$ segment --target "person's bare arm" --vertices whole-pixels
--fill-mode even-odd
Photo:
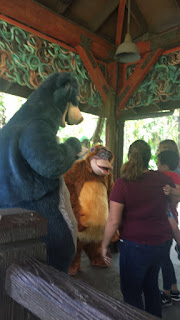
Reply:
[[[173,217],[169,217],[168,219],[172,229],[173,235],[173,237],[178,244],[180,245],[180,231],[176,222],[174,218]]]
[[[177,206],[177,204],[180,200],[180,185],[176,185],[176,188],[171,187],[170,185],[166,185],[163,189],[165,194],[166,195],[170,197],[171,202],[175,203]]]
[[[110,209],[108,218],[106,223],[103,241],[102,242],[102,254],[104,258],[109,265],[111,265],[111,259],[109,255],[109,251],[108,248],[111,241],[116,232],[119,227],[121,223],[122,217],[122,213],[124,208],[124,204],[122,204],[112,201],[110,201]]]

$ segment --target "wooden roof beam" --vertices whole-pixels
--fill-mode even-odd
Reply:
[[[115,42],[117,46],[121,43],[122,33],[123,25],[124,21],[124,17],[125,9],[126,0],[119,0],[118,14],[117,25],[116,34],[116,38]]]
[[[177,27],[171,30],[167,30],[169,31],[162,33],[157,36],[152,37],[150,40],[150,50],[154,50],[160,47],[164,48],[165,49],[176,48],[174,47],[179,46],[180,40],[180,27]]]
[[[149,111],[148,107],[147,106],[143,113],[137,114],[135,115],[131,113],[132,114],[125,114],[125,116],[123,116],[122,115],[121,120],[127,121],[128,120],[137,120],[149,118],[154,118],[158,117],[169,116],[173,114],[174,112],[174,110],[169,111],[153,112]]]
[[[129,108],[130,109],[125,109],[121,110],[121,118],[119,118],[123,121],[130,120],[135,120],[152,117],[152,118],[156,117],[169,115],[173,113],[175,109],[180,109],[180,105],[179,100],[173,101],[175,100],[169,100],[164,102],[160,101],[153,104],[147,105],[149,106],[144,106],[136,107],[137,114],[136,115],[133,113],[133,109]]]
[[[144,44],[149,42],[150,48],[149,46],[149,51],[151,51],[155,50],[159,48],[164,48],[164,50],[172,49],[172,51],[176,51],[174,48],[178,47],[180,42],[180,27],[175,27],[175,28],[168,30],[165,32],[158,34],[153,35],[151,34],[146,34],[136,39],[136,43],[137,45],[140,43],[144,43]]]
[[[119,0],[106,0],[102,11],[95,16],[93,20],[89,23],[88,24],[89,29],[93,32],[96,32],[101,26],[115,10],[118,6],[119,2]]]
[[[101,97],[105,105],[107,104],[107,100],[109,88],[109,86],[106,81],[106,80],[99,67],[91,51],[86,46],[86,48],[81,44],[76,47],[76,49],[84,64],[87,70]]]
[[[6,16],[14,20],[14,24],[19,23],[23,24],[52,38],[61,42],[74,48],[80,44],[80,38],[82,34],[92,40],[92,52],[94,56],[101,60],[105,61],[111,59],[112,61],[116,47],[112,44],[102,38],[75,24],[67,20],[59,15],[55,14],[48,10],[44,7],[38,4],[31,0],[13,0],[9,1],[5,0],[0,0],[1,4],[0,9],[1,14]]]

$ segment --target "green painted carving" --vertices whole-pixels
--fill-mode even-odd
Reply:
[[[160,102],[176,101],[180,101],[180,51],[176,51],[166,55],[161,56],[152,68],[139,87],[134,93],[127,103],[126,109],[131,108],[143,106],[147,106],[151,104],[156,104]],[[128,72],[128,76],[132,74],[134,66],[132,66],[132,71],[130,66]]]
[[[93,107],[99,107],[102,103],[100,96],[93,83],[79,55],[62,48],[58,45],[47,41],[35,35],[29,33],[19,28],[9,24],[4,21],[0,20],[0,77],[11,82],[17,83],[22,86],[26,86],[31,89],[36,89],[43,80],[50,74],[56,72],[71,71],[79,81],[80,87],[80,94],[79,99],[81,104],[87,104]]]

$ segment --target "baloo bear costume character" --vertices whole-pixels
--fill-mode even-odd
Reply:
[[[7,208],[16,207],[29,209],[38,212],[48,219],[48,235],[42,239],[46,244],[47,250],[47,263],[62,271],[67,272],[75,253],[76,231],[77,226],[73,214],[68,216],[67,211],[71,209],[71,205],[68,209],[68,203],[65,203],[64,196],[68,202],[68,197],[66,193],[66,187],[62,176],[73,164],[81,150],[81,145],[78,139],[74,138],[67,139],[64,143],[58,145],[56,137],[59,126],[65,127],[65,117],[70,124],[79,124],[83,119],[78,107],[78,85],[76,80],[71,73],[55,73],[47,78],[31,95],[21,108],[0,131],[0,179],[1,183],[0,194],[0,208]]]

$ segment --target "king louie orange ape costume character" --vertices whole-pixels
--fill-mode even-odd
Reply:
[[[89,258],[92,265],[97,266],[108,267],[101,254],[101,243],[103,238],[104,230],[108,214],[108,199],[112,189],[113,184],[112,167],[113,155],[108,149],[101,145],[96,145],[90,149],[85,159],[76,161],[70,170],[65,173],[64,178],[66,184],[69,190],[72,208],[78,224],[78,230],[77,251],[74,259],[69,271],[69,275],[75,275],[80,269],[81,254],[83,249]]]

